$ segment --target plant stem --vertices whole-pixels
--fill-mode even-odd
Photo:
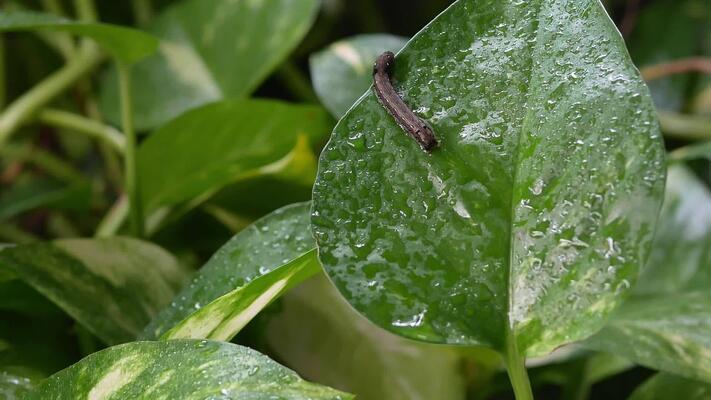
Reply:
[[[2,35],[0,35],[0,110],[4,107],[6,95],[6,75],[5,68],[6,64],[5,53],[5,37]]]
[[[87,51],[80,54],[75,58],[71,60],[63,67],[43,80],[8,106],[0,116],[0,148],[11,135],[24,123],[30,119],[35,112],[65,90],[77,80],[90,71],[101,62],[103,57],[99,51]]]
[[[79,115],[64,111],[52,109],[44,109],[38,113],[37,119],[46,124],[75,131],[103,141],[112,146],[118,153],[123,153],[125,149],[125,139],[121,133],[116,129],[112,127]]]
[[[129,206],[128,198],[124,195],[121,195],[117,200],[106,215],[104,217],[100,223],[94,235],[96,237],[107,237],[114,236],[118,231],[125,221]]]
[[[641,71],[642,76],[645,80],[649,81],[657,79],[670,75],[684,73],[695,72],[711,74],[711,58],[696,57],[692,57],[659,64],[643,68]]]
[[[27,145],[18,145],[13,143],[0,147],[0,156],[8,160],[14,160],[33,163],[49,174],[59,179],[74,183],[83,182],[86,180],[72,165],[44,150],[40,148],[34,147]]]
[[[71,35],[61,32],[55,32],[51,33],[45,32],[38,32],[37,34],[51,46],[62,55],[65,60],[69,60],[76,55],[76,50],[75,43]],[[66,13],[61,3],[57,0],[42,0],[42,5],[45,11],[59,16],[66,17]]]
[[[119,87],[121,107],[122,123],[125,139],[124,166],[125,190],[128,196],[129,202],[129,216],[133,233],[137,237],[143,237],[144,233],[144,225],[139,193],[138,192],[138,179],[136,167],[136,134],[133,126],[132,109],[132,104],[129,66],[118,61],[117,66],[119,81]]]
[[[525,365],[525,359],[520,353],[518,349],[515,337],[510,327],[507,331],[507,347],[505,357],[505,361],[510,381],[513,388],[516,400],[533,400],[532,392]]]
[[[92,0],[74,0],[74,6],[76,13],[78,19],[82,21],[89,22],[94,22],[98,20],[98,15],[94,4]]]
[[[687,140],[707,140],[711,139],[711,118],[706,116],[682,114],[671,112],[659,111],[658,114],[662,130],[666,136]]]
[[[299,68],[290,61],[286,61],[277,72],[278,76],[281,80],[298,100],[312,102],[317,102],[317,98],[308,79],[299,69]]]
[[[146,26],[151,20],[153,16],[153,12],[150,0],[132,0],[132,4],[133,12],[137,26]]]

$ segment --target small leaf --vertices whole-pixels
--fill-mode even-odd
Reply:
[[[138,61],[153,53],[158,46],[158,39],[147,33],[134,29],[109,24],[74,21],[56,15],[25,11],[0,12],[0,31],[24,31],[47,30],[66,32],[90,38],[98,43],[115,58],[125,63],[130,64]]]
[[[635,390],[629,400],[667,400],[672,399],[695,400],[708,400],[711,396],[711,384],[692,380],[665,373],[660,373],[651,377]]]
[[[314,194],[313,226],[322,264],[340,291],[357,310],[385,329],[410,338],[439,343],[488,346],[501,351],[513,343],[528,356],[542,355],[561,345],[587,337],[602,327],[608,314],[620,303],[647,257],[663,195],[665,157],[656,115],[648,90],[630,60],[621,37],[598,0],[542,0],[514,2],[458,0],[407,43],[395,61],[392,81],[406,103],[431,125],[441,145],[428,155],[404,132],[370,92],[341,119],[321,156]]]
[[[314,89],[321,101],[334,117],[341,118],[346,112],[371,85],[373,81],[372,77],[373,65],[377,57],[385,51],[398,52],[405,44],[408,39],[386,34],[369,34],[351,37],[334,43],[326,49],[311,56],[309,61]]]
[[[301,203],[284,207],[256,222],[236,235],[220,248],[200,270],[190,284],[179,293],[169,307],[160,312],[143,333],[144,338],[157,338],[192,314],[208,304],[238,288],[242,287],[275,269],[296,259],[313,249],[315,245],[309,231],[309,215],[310,203]]]
[[[195,339],[230,340],[263,309],[289,289],[322,270],[317,259],[315,248],[307,253],[275,269],[216,299],[183,320],[170,330],[161,336],[161,340],[178,339]]]
[[[706,291],[655,297],[640,297],[629,300],[613,316],[604,329],[584,342],[584,346],[594,350],[609,352],[629,359],[644,366],[690,378],[711,382],[711,305],[711,294]]]
[[[249,96],[301,40],[311,26],[318,8],[318,0],[242,0],[230,1],[208,0],[183,0],[168,9],[154,20],[148,30],[162,39],[158,53],[132,68],[132,84],[134,96],[134,114],[136,129],[143,130],[158,127],[189,109],[223,98],[243,98]],[[109,120],[118,125],[120,119],[115,69],[102,80],[100,103],[103,112]]]
[[[158,342],[135,342],[117,346],[92,354],[76,364],[52,376],[41,383],[27,399],[52,399],[65,400],[82,398],[121,399],[138,399],[161,398],[192,400],[211,398],[254,399],[277,398],[287,400],[326,400],[351,399],[351,396],[332,389],[303,381],[293,372],[251,349],[229,343],[210,341],[177,340]]]
[[[270,347],[278,358],[305,377],[354,394],[358,400],[455,400],[464,399],[466,390],[463,373],[463,357],[451,348],[420,343],[399,337],[377,327],[360,315],[347,303],[322,273],[286,294],[278,313],[270,316],[266,336]],[[482,373],[483,366],[477,364],[477,374]]]
[[[0,251],[0,268],[12,270],[21,279],[51,300],[90,331],[109,344],[113,344],[132,340],[160,309],[168,304],[187,279],[188,274],[169,253],[152,244],[129,238],[109,238],[105,239],[71,239],[6,248]]]
[[[154,211],[161,206],[175,205],[187,201],[199,201],[230,183],[246,178],[274,172],[281,166],[280,162],[288,162],[292,151],[303,135],[312,143],[325,136],[331,126],[328,116],[320,107],[287,104],[282,102],[262,100],[229,100],[208,105],[188,112],[167,124],[149,137],[139,148],[137,157],[138,169],[141,173],[139,180],[142,199],[147,210]]]

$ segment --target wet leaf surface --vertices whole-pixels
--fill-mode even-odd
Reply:
[[[664,177],[663,149],[652,101],[615,28],[599,2],[562,0],[519,2],[459,0],[411,40],[397,57],[392,81],[408,105],[430,124],[442,145],[427,155],[400,129],[371,92],[342,118],[321,157],[314,193],[313,225],[321,260],[334,283],[353,306],[383,328],[410,338],[433,342],[488,346],[501,350],[508,330],[512,330],[522,351],[532,355],[545,354],[557,346],[586,337],[597,330],[630,287],[649,250],[662,197]]]
[[[220,248],[195,276],[189,285],[180,292],[169,306],[160,312],[143,333],[144,338],[157,338],[195,312],[224,295],[251,282],[312,250],[315,246],[309,230],[309,213],[310,203],[299,203],[279,209],[256,222],[236,235]]]
[[[135,342],[117,346],[92,354],[75,365],[56,374],[41,383],[27,399],[74,399],[81,398],[126,399],[177,398],[187,400],[213,398],[257,399],[276,398],[287,400],[345,400],[353,397],[332,389],[303,381],[293,372],[251,349],[229,343],[198,340],[174,340],[161,342]]]

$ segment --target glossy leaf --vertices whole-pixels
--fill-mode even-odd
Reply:
[[[669,167],[665,200],[650,258],[642,273],[639,281],[633,290],[638,295],[669,294],[693,290],[705,290],[711,287],[711,194],[703,182],[694,176],[693,172],[681,165]]]
[[[584,342],[585,346],[595,350],[609,352],[632,360],[639,364],[655,369],[672,373],[690,378],[711,382],[711,309],[711,294],[706,291],[672,295],[635,298],[627,301],[621,309],[615,313],[604,329]]]
[[[300,136],[309,142],[316,142],[328,132],[331,121],[322,109],[314,106],[294,105],[276,101],[260,100],[229,100],[208,105],[191,111],[172,121],[154,133],[140,146],[137,157],[140,191],[146,209],[155,210],[159,207],[203,199],[228,184],[241,179],[277,171],[291,159],[290,154],[297,145]]]
[[[190,284],[179,293],[169,307],[160,312],[143,333],[143,338],[157,338],[189,316],[203,307],[234,290],[250,283],[276,269],[298,258],[315,247],[309,231],[308,218],[310,203],[301,203],[288,206],[275,211],[237,234],[218,250],[196,275]]]
[[[22,398],[22,396],[26,396],[32,389],[33,385],[31,379],[5,371],[0,371],[0,399],[9,400],[13,400]]]
[[[134,29],[109,24],[74,21],[54,15],[27,11],[12,11],[0,13],[0,31],[26,31],[47,30],[65,32],[87,37],[93,39],[115,58],[126,63],[134,63],[152,54],[158,48],[158,39],[147,33]]]
[[[92,354],[73,366],[54,375],[41,383],[28,399],[76,399],[80,398],[129,399],[169,398],[190,400],[211,398],[252,399],[277,398],[287,400],[325,400],[350,399],[349,395],[328,388],[303,381],[293,372],[251,349],[229,343],[210,341],[177,340],[158,342],[135,342],[117,346]]]
[[[669,374],[665,373],[660,373],[655,375],[639,386],[628,400],[666,400],[673,399],[696,400],[706,400],[711,398],[711,384],[687,379]]]
[[[152,244],[129,238],[109,238],[105,239],[70,239],[5,248],[0,253],[0,268],[9,268],[28,284],[51,300],[90,331],[109,344],[131,341],[160,309],[167,305],[187,279],[188,273],[169,253]]]
[[[320,274],[286,294],[277,314],[269,316],[266,338],[275,355],[287,365],[308,379],[355,394],[358,400],[456,400],[465,398],[465,384],[462,368],[463,358],[451,348],[420,343],[399,337],[377,327],[358,314],[340,295],[324,275]],[[478,373],[484,367],[477,365]]]
[[[384,34],[369,34],[351,37],[334,43],[324,50],[311,56],[309,61],[313,86],[320,100],[336,119],[342,117],[363,93],[367,91],[373,81],[372,74],[374,61],[379,55],[386,51],[398,52],[407,42],[407,38]]]
[[[168,9],[154,20],[148,30],[163,40],[156,55],[135,66],[132,71],[135,125],[140,131],[157,127],[190,109],[223,98],[247,98],[301,40],[311,25],[319,3],[315,0],[242,0],[232,1],[208,0],[183,0]],[[119,124],[119,106],[115,70],[102,81],[101,104],[103,113],[114,123]]]
[[[510,328],[521,352],[539,356],[562,344],[587,337],[598,329],[630,286],[648,253],[662,196],[664,177],[663,149],[651,97],[629,58],[618,32],[597,0],[555,0],[519,2],[459,0],[414,37],[397,56],[392,80],[405,101],[432,126],[441,145],[428,155],[401,129],[370,92],[341,119],[321,157],[314,193],[313,223],[320,259],[334,283],[354,307],[385,329],[415,339],[434,342],[489,346],[501,351]]]
[[[322,271],[314,249],[307,253],[275,269],[218,298],[187,317],[162,336],[162,340],[177,339],[195,339],[230,340],[263,309],[289,289],[311,276]]]

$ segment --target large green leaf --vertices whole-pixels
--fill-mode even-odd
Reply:
[[[317,250],[313,249],[304,255],[276,268],[236,289],[216,299],[181,321],[166,333],[161,336],[163,340],[187,338],[196,339],[230,340],[262,310],[289,289],[311,276],[322,271],[316,255]]]
[[[711,294],[707,291],[663,296],[635,298],[627,301],[622,308],[615,313],[604,329],[584,342],[585,346],[595,350],[608,352],[631,359],[641,365],[687,377],[711,382],[711,305]]]
[[[266,338],[275,355],[287,365],[308,379],[355,394],[358,400],[455,400],[465,398],[465,386],[462,366],[463,358],[450,348],[411,341],[389,333],[377,327],[358,314],[340,295],[324,275],[320,275],[307,281],[286,295],[278,312],[269,316]]]
[[[669,167],[664,205],[650,258],[642,273],[633,293],[642,295],[647,294],[676,293],[688,290],[704,290],[711,287],[711,195],[703,182],[684,166],[679,165]]]
[[[275,269],[296,259],[315,247],[314,243],[309,231],[309,203],[301,203],[288,206],[275,211],[237,234],[216,252],[212,257],[200,270],[190,284],[179,293],[169,307],[160,312],[143,333],[143,338],[158,338],[185,318],[222,296],[253,281]]]
[[[158,46],[158,39],[151,35],[138,30],[108,24],[74,21],[54,15],[27,11],[0,12],[0,31],[24,31],[47,30],[66,32],[91,38],[98,43],[115,58],[126,63],[132,63],[140,60],[153,53]]]
[[[336,286],[355,308],[387,330],[415,339],[435,342],[490,346],[502,350],[505,338],[517,338],[519,348],[531,355],[543,354],[562,344],[583,338],[598,330],[634,280],[639,266],[647,257],[662,196],[664,177],[663,147],[651,99],[617,32],[598,0],[541,0],[522,2],[459,0],[410,41],[396,59],[393,79],[404,100],[432,125],[441,144],[428,155],[401,129],[370,92],[338,124],[321,158],[314,193],[313,223],[320,259]]]
[[[172,121],[149,137],[139,148],[137,158],[140,191],[145,207],[149,210],[155,210],[160,206],[168,206],[188,201],[203,199],[229,183],[257,175],[275,172],[281,165],[291,159],[290,154],[296,147],[300,136],[312,142],[319,141],[330,128],[330,119],[323,109],[315,106],[293,105],[281,102],[264,100],[230,100],[211,104],[191,111]]]
[[[711,384],[691,380],[665,373],[661,373],[655,375],[639,386],[628,400],[666,400],[673,399],[696,400],[708,400],[711,396]]]
[[[191,108],[222,98],[240,98],[248,96],[288,54],[300,41],[311,25],[317,10],[318,0],[240,0],[232,1],[210,0],[184,0],[169,8],[154,21],[148,30],[163,40],[156,55],[135,66],[131,73],[134,98],[134,115],[136,127],[141,130],[157,127]],[[110,72],[102,82],[101,103],[104,114],[114,123],[119,123],[119,107],[115,72]]]
[[[28,399],[49,399],[66,400],[82,398],[95,399],[182,399],[186,400],[211,398],[230,399],[260,399],[275,398],[287,400],[297,400],[348,399],[352,396],[328,388],[303,381],[293,372],[251,349],[229,343],[199,340],[177,340],[160,342],[135,342],[117,346],[92,354],[73,366],[54,375],[41,383]]]
[[[160,309],[167,305],[187,280],[188,272],[180,266],[175,258],[164,250],[150,243],[128,238],[109,238],[105,239],[71,239],[17,246],[3,249],[0,253],[0,268],[9,268],[23,280],[52,301],[89,330],[107,343],[113,344],[132,340]]]
[[[336,118],[340,118],[372,84],[372,77],[373,65],[377,56],[386,51],[398,52],[405,44],[407,39],[400,37],[384,34],[368,34],[353,37],[336,42],[324,50],[311,56],[309,61],[313,86],[322,103]]]

